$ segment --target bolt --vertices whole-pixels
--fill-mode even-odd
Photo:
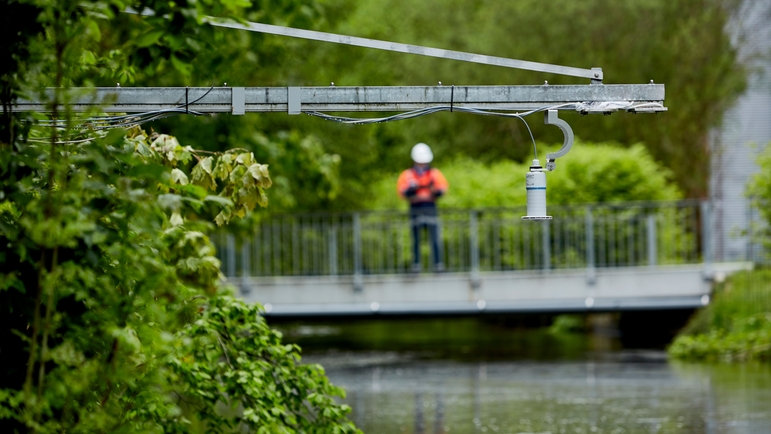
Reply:
[[[548,85],[548,81],[545,80],[544,82],[544,86],[547,86]]]
[[[595,78],[598,78],[599,76],[598,72],[597,74],[596,72],[594,75]]]
[[[334,82],[330,82],[330,86],[333,87],[335,86],[335,83]]]
[[[651,79],[649,84],[652,84],[650,85],[654,84],[654,80]]]
[[[116,87],[120,87],[120,83],[116,83]]]
[[[440,80],[438,83],[438,86],[442,86],[442,82]]]
[[[222,85],[225,87],[227,87],[227,82],[226,82]]]

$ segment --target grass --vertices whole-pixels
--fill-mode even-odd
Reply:
[[[716,288],[712,303],[697,313],[686,327],[670,346],[668,350],[671,356],[678,359],[695,360],[736,361],[756,360],[771,361],[771,270],[765,269],[737,273],[731,276]]]

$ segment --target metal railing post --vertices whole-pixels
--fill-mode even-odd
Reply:
[[[471,211],[469,215],[469,237],[470,259],[470,277],[472,288],[476,288],[480,286],[479,265],[479,254],[478,231],[478,215],[477,211]]]
[[[338,275],[338,268],[337,263],[338,259],[337,248],[337,232],[334,221],[329,229],[328,234],[329,239],[328,246],[329,275]]]
[[[251,243],[246,239],[242,242],[241,251],[241,257],[242,265],[241,276],[244,278],[251,277],[251,260],[250,253]]]
[[[226,254],[227,266],[226,264],[227,276],[228,278],[232,278],[236,277],[236,263],[235,240],[233,234],[227,234],[226,239]]]
[[[249,281],[251,276],[251,244],[248,239],[244,239],[242,243],[240,256],[241,256],[242,267],[241,274],[240,290],[244,295],[250,291]]]
[[[591,207],[586,207],[585,218],[586,255],[587,269],[587,281],[590,285],[595,283],[596,278],[595,261],[594,230],[594,221]]]
[[[700,205],[702,217],[701,222],[702,245],[703,273],[705,279],[711,279],[712,277],[713,249],[711,236],[712,222],[712,210],[711,203],[708,199],[700,202]]]
[[[362,262],[362,251],[361,228],[360,216],[359,213],[353,213],[353,237],[354,281],[353,283],[354,291],[358,292],[362,291],[363,287]]]
[[[542,222],[542,252],[543,270],[548,271],[551,267],[551,246],[550,239],[551,241],[550,230],[550,222],[546,220]]]
[[[656,216],[653,214],[647,214],[647,241],[648,265],[651,267],[657,265],[657,233]]]

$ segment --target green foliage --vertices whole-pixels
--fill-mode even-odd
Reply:
[[[47,164],[35,163],[49,155],[47,147],[17,145],[20,151],[3,154],[2,251],[3,264],[16,264],[1,273],[5,340],[3,352],[30,355],[8,364],[3,388],[1,417],[38,431],[189,431],[189,418],[202,421],[210,432],[244,425],[265,432],[310,432],[353,431],[351,424],[341,422],[348,408],[336,405],[331,397],[343,392],[329,385],[319,368],[299,364],[298,348],[281,346],[280,337],[258,317],[259,306],[249,307],[218,293],[221,276],[214,250],[205,233],[212,229],[210,223],[192,220],[209,203],[230,213],[255,206],[257,201],[220,200],[270,177],[248,153],[229,153],[201,158],[193,168],[212,166],[221,196],[208,196],[204,188],[194,185],[196,177],[179,170],[182,161],[198,158],[195,150],[180,147],[170,136],[159,136],[152,141],[139,131],[126,137],[113,131],[104,138],[68,148]],[[224,412],[222,406],[237,406],[238,412]]]
[[[639,144],[628,148],[606,143],[593,144],[577,140],[569,155],[557,161],[557,169],[547,174],[548,200],[549,205],[563,205],[579,203],[674,200],[682,198],[682,193],[671,183],[671,173],[655,162],[646,148]],[[529,164],[520,164],[510,161],[500,161],[489,165],[467,157],[460,157],[446,164],[437,166],[450,182],[450,189],[447,195],[441,199],[442,206],[450,208],[506,207],[526,205],[525,174],[529,169]],[[407,203],[399,198],[395,189],[397,172],[379,180],[374,189],[376,193],[368,204],[369,208],[380,209],[405,208]]]
[[[729,277],[724,283],[718,286],[711,304],[698,312],[669,348],[669,352],[672,357],[683,359],[741,361],[754,359],[771,360],[771,270],[759,270],[738,273]]]
[[[765,242],[767,247],[771,247],[771,145],[769,143],[757,161],[760,170],[752,177],[748,185],[748,194],[753,201],[765,223],[757,227],[750,228],[756,235],[761,237]]]
[[[329,384],[320,367],[301,364],[298,347],[282,345],[280,335],[266,327],[258,305],[247,306],[226,294],[215,250],[207,235],[215,228],[211,220],[222,225],[268,203],[265,190],[273,185],[267,165],[259,163],[252,152],[241,149],[213,152],[181,145],[175,137],[135,129],[102,131],[85,128],[67,104],[73,96],[70,85],[87,85],[86,77],[102,74],[162,71],[170,64],[183,74],[190,66],[186,59],[202,36],[200,13],[227,13],[243,6],[241,1],[162,2],[158,1],[128,2],[117,1],[30,1],[24,13],[31,14],[41,27],[8,35],[16,46],[16,68],[0,80],[6,110],[16,95],[33,92],[40,85],[54,85],[47,112],[24,120],[5,111],[0,133],[0,353],[4,361],[0,377],[0,422],[6,432],[308,432],[341,433],[358,431],[344,416],[350,409],[333,401],[343,391]],[[146,19],[118,14],[128,6],[154,9],[163,15]],[[110,71],[115,58],[127,64]],[[145,59],[134,43],[150,51]]]
[[[339,423],[350,409],[347,405],[336,405],[333,396],[344,397],[344,390],[330,385],[320,365],[300,365],[299,347],[295,345],[282,345],[280,333],[270,329],[260,316],[261,308],[247,305],[230,297],[213,298],[199,319],[185,327],[180,336],[185,339],[183,350],[173,362],[177,373],[187,387],[180,391],[185,406],[196,413],[198,419],[204,422],[206,432],[225,432],[238,427],[248,427],[256,433],[335,432],[354,431],[352,425]],[[222,404],[229,407],[229,412],[222,412]]]
[[[275,172],[280,173],[276,178],[276,187],[273,193],[275,207],[279,210],[294,209],[315,210],[329,207],[337,198],[340,192],[339,155],[326,153],[319,139],[314,136],[303,136],[297,129],[288,131],[281,131],[271,137],[258,133],[253,134],[252,141],[256,154],[275,162]],[[303,174],[299,178],[296,174]]]
[[[563,314],[555,317],[553,323],[548,329],[551,334],[559,334],[582,333],[586,331],[586,320],[583,315]]]

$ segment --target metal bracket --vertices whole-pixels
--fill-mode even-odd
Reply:
[[[548,110],[545,112],[544,123],[548,125],[555,125],[562,130],[564,137],[563,146],[556,152],[547,154],[546,170],[553,171],[556,167],[555,159],[566,155],[572,147],[574,140],[574,134],[568,123],[563,120],[558,118],[558,110]]]
[[[231,93],[232,91],[232,115],[245,115],[245,87],[233,87]]]
[[[302,89],[299,87],[288,87],[287,98],[287,113],[290,115],[297,115],[301,114],[301,103]]]

